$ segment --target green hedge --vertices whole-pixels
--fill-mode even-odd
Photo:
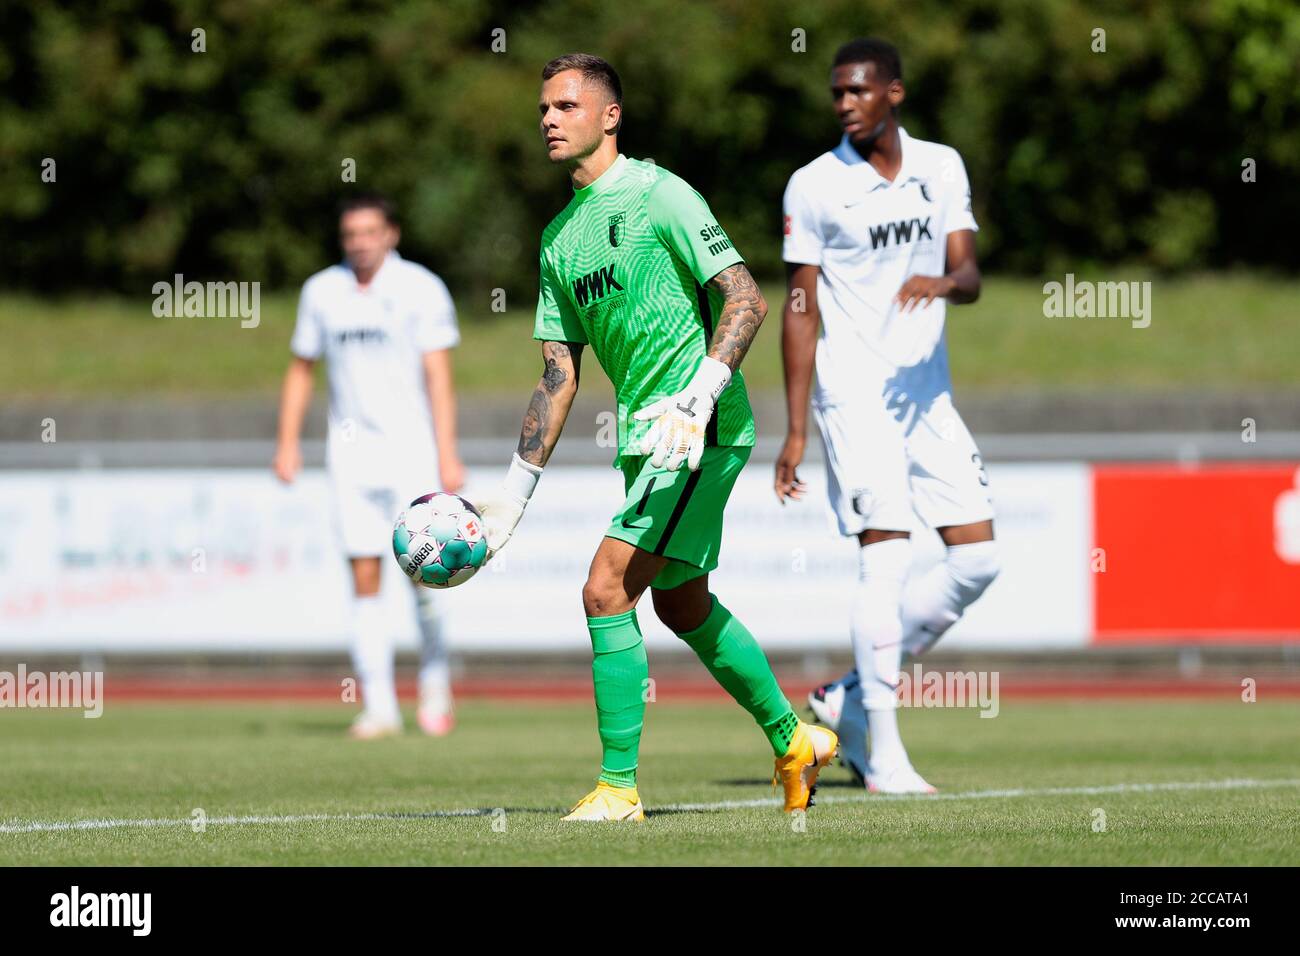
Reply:
[[[40,290],[114,288],[141,294],[174,272],[293,285],[336,256],[334,206],[348,189],[377,188],[393,194],[405,214],[404,252],[437,268],[461,294],[503,287],[514,297],[535,295],[535,253],[540,229],[565,201],[567,184],[544,160],[535,119],[540,67],[550,56],[578,49],[604,54],[621,70],[626,90],[623,150],[678,171],[707,197],[757,271],[779,271],[779,201],[788,175],[838,139],[825,87],[833,49],[854,35],[885,35],[902,49],[908,95],[902,114],[910,133],[951,143],[963,153],[973,181],[983,261],[991,267],[1031,273],[1131,261],[1166,270],[1247,264],[1286,269],[1300,264],[1298,245],[1276,239],[1300,214],[1300,8],[1286,0],[1147,0],[1141,3],[1070,0],[820,0],[803,4],[784,0],[492,3],[481,0],[380,3],[281,0],[60,3],[22,0],[0,5],[0,237],[4,287]],[[357,160],[357,185],[340,182],[345,157]],[[57,182],[40,181],[45,157],[57,162]],[[206,53],[191,51],[194,28],[206,30]],[[1242,183],[1242,162],[1256,162],[1258,182]],[[506,52],[491,51],[495,28],[505,29]],[[1092,52],[1097,28],[1106,30],[1106,52]],[[807,52],[794,52],[794,30],[804,30]]]

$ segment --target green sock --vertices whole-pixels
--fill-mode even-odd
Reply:
[[[777,683],[762,649],[747,628],[722,605],[714,595],[710,595],[712,600],[711,610],[703,623],[694,630],[678,634],[695,652],[715,679],[761,726],[777,757],[785,755],[799,721]]]
[[[587,618],[593,651],[592,669],[598,728],[603,750],[600,781],[619,787],[634,787],[645,705],[644,693],[648,674],[647,658],[635,610],[609,617]]]

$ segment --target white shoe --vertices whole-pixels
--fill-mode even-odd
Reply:
[[[936,794],[938,790],[920,776],[910,764],[902,764],[879,773],[868,772],[866,776],[866,787],[869,793],[888,794]]]
[[[822,685],[809,693],[808,704],[818,722],[838,733],[841,717],[849,688],[858,688],[859,684],[856,671],[852,670],[836,681]],[[862,699],[859,690],[858,699]]]
[[[403,729],[400,718],[396,719],[383,718],[363,710],[353,721],[348,730],[348,737],[357,740],[373,740],[401,734]]]
[[[445,736],[451,733],[455,726],[456,722],[453,709],[449,702],[429,699],[421,702],[417,712],[417,721],[420,728],[426,735],[437,737]]]
[[[862,701],[861,687],[856,670],[849,672],[838,681],[818,687],[808,695],[809,706],[817,720],[838,734],[840,745],[839,757],[841,765],[848,769],[859,785],[864,785],[868,761],[867,738],[867,720]]]

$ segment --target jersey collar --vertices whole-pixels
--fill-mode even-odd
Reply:
[[[620,153],[615,160],[596,180],[584,187],[574,190],[574,200],[580,202],[608,191],[617,183],[626,167],[626,157]]]
[[[391,275],[392,270],[387,268],[390,264],[402,260],[400,254],[394,249],[389,252],[372,278],[368,288],[372,291],[383,281],[386,275]],[[354,291],[360,288],[356,274],[345,259],[342,264],[351,282],[351,287]]]
[[[875,189],[881,186],[900,186],[909,181],[909,158],[912,152],[908,147],[912,139],[903,127],[899,126],[898,131],[902,157],[899,170],[892,183],[882,177],[868,161],[864,159],[852,145],[847,134],[843,135],[839,145],[832,151],[845,165],[863,167],[862,174],[871,180]]]

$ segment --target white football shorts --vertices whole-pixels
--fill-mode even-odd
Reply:
[[[812,408],[826,449],[828,500],[842,535],[856,535],[867,529],[915,532],[918,516],[922,525],[937,528],[993,519],[989,483],[978,448],[952,402],[950,393],[945,391],[918,401],[891,402],[881,395],[815,401]]]
[[[349,558],[391,555],[393,527],[399,514],[405,510],[413,499],[439,489],[439,478],[436,467],[413,468],[398,482],[379,484],[358,479],[342,470],[329,470],[335,508],[336,523],[344,553]]]

